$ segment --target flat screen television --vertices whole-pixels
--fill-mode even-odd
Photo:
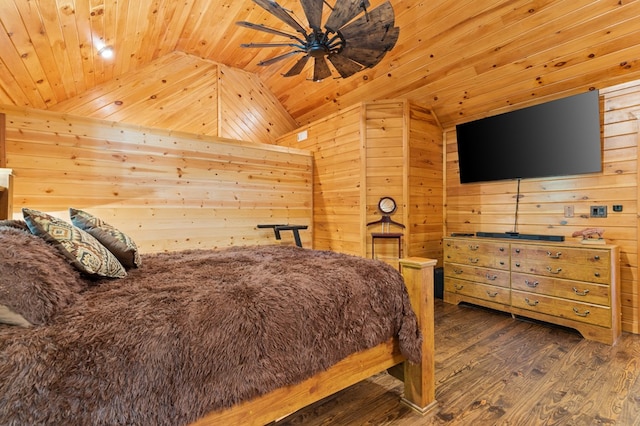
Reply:
[[[602,168],[599,92],[594,90],[585,93],[461,124],[456,125],[460,178],[461,183],[481,182],[512,179],[538,178],[600,172]]]

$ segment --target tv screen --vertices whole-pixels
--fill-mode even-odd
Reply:
[[[481,182],[510,179],[549,177],[598,172],[602,171],[599,95],[598,91],[594,90],[581,94],[462,124],[456,126],[460,175],[461,183]]]

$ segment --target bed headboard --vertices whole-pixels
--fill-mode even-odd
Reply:
[[[0,219],[13,219],[13,209],[12,205],[13,195],[13,178],[12,169],[4,168],[0,168]]]

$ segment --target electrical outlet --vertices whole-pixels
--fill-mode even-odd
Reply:
[[[607,206],[591,206],[590,209],[590,217],[595,218],[606,218],[607,216]]]
[[[568,206],[564,206],[564,217],[568,218],[573,217],[574,217],[574,207],[570,205]]]

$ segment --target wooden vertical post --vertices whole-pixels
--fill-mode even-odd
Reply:
[[[403,401],[412,408],[422,414],[427,412],[436,405],[435,394],[435,360],[434,353],[435,349],[434,330],[434,270],[437,260],[417,257],[411,257],[400,260],[400,271],[404,278],[412,305],[417,317],[419,326],[423,335],[422,352],[422,359],[420,364],[404,363],[404,379],[405,387]]]
[[[0,168],[0,219],[13,219],[13,209],[12,205],[13,197],[13,180],[12,169],[4,168]]]

